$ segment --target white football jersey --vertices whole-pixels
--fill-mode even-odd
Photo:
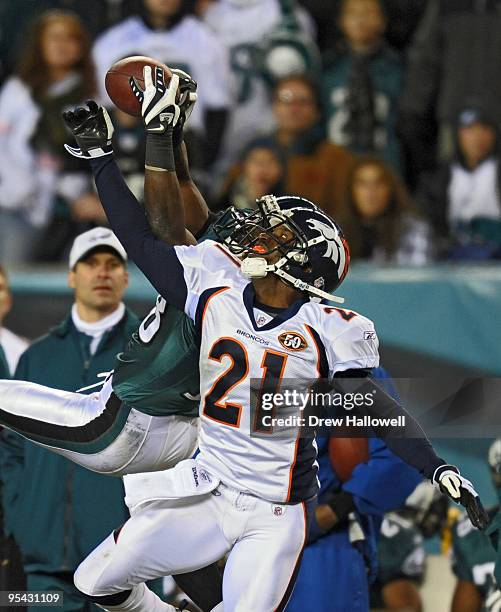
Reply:
[[[245,4],[235,4],[228,0],[221,0],[210,5],[206,11],[203,18],[206,23],[226,46],[230,54],[232,95],[235,102],[225,134],[222,153],[225,162],[233,162],[247,142],[261,133],[267,133],[273,126],[273,120],[270,97],[265,83],[259,72],[256,59],[256,45],[281,22],[282,17],[279,0],[259,0]],[[304,9],[298,7],[297,14],[303,30],[314,36],[314,28],[312,19]]]
[[[111,102],[106,92],[104,84],[107,70],[118,60],[131,55],[146,55],[161,61],[169,66],[184,69],[198,82],[198,100],[189,121],[190,126],[195,129],[202,129],[204,113],[207,109],[220,109],[228,107],[231,103],[229,88],[229,63],[226,48],[216,37],[207,26],[194,17],[186,16],[173,29],[156,31],[149,28],[139,16],[133,16],[116,25],[105,32],[96,40],[93,51],[93,55],[96,66],[101,103],[109,106]]]
[[[240,272],[240,263],[219,244],[208,240],[196,246],[176,246],[175,250],[183,269],[186,286],[186,312],[195,322],[201,338],[200,357],[201,427],[199,444],[201,465],[228,485],[270,501],[295,503],[309,498],[317,492],[316,465],[316,446],[311,438],[269,436],[270,432],[256,431],[256,414],[251,409],[251,380],[254,388],[271,384],[278,390],[282,381],[293,379],[304,383],[306,390],[314,379],[332,377],[336,372],[354,368],[372,368],[378,365],[378,343],[372,322],[363,316],[309,301],[298,301],[288,309],[267,320],[259,310],[254,308],[254,287]]]

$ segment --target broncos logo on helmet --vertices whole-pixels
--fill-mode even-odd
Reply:
[[[339,233],[333,227],[316,219],[308,219],[307,222],[308,226],[313,229],[318,231],[326,240],[327,246],[327,250],[323,256],[333,260],[337,264],[339,261],[339,248],[336,241]]]

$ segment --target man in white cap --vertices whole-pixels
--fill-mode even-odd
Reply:
[[[2,448],[2,478],[4,482],[5,531],[14,536],[20,547],[29,590],[55,590],[64,592],[64,610],[85,611],[93,609],[78,593],[73,584],[73,572],[86,555],[112,530],[129,518],[123,499],[124,492],[121,479],[109,478],[89,471],[14,434],[4,431]],[[71,391],[93,384],[98,373],[112,369],[116,353],[122,351],[131,333],[138,326],[138,319],[121,301],[128,282],[125,251],[113,232],[106,228],[95,228],[76,237],[70,254],[68,284],[74,291],[75,301],[66,319],[36,342],[22,355],[14,378]]]

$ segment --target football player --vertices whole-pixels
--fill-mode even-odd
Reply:
[[[426,555],[424,547],[424,540],[440,533],[446,524],[447,518],[448,500],[427,482],[423,480],[406,500],[404,507],[386,514],[382,523],[378,543],[378,570],[376,579],[371,589],[371,608],[384,609],[404,609],[410,612],[420,612],[423,607],[418,587],[423,581],[426,568]]]
[[[117,356],[114,372],[108,377],[101,391],[88,395],[63,392],[27,383],[0,381],[0,422],[20,434],[94,471],[116,475],[171,467],[179,460],[191,457],[196,447],[199,385],[198,354],[194,325],[184,314],[158,299],[156,305],[132,337],[126,350]],[[216,236],[211,229],[213,220],[203,199],[190,177],[182,134],[182,129],[196,100],[196,84],[184,73],[177,71],[180,82],[180,115],[176,131],[174,151],[183,200],[186,208],[186,222],[199,239]],[[221,581],[218,569],[213,567],[175,577],[177,583],[202,610],[212,610],[221,600]],[[151,221],[160,237],[168,242],[170,233],[160,223],[161,215],[155,216],[154,206],[163,201],[164,193],[158,194],[157,176],[153,170],[146,170],[145,185],[147,198],[153,200]]]
[[[196,449],[199,383],[197,366],[198,354],[194,325],[186,316],[159,297],[155,306],[132,337],[126,350],[117,356],[114,371],[107,377],[102,390],[91,395],[62,392],[25,382],[2,381],[0,392],[0,423],[35,442],[47,447],[92,470],[117,475],[172,467],[178,460],[191,456]],[[176,171],[180,174],[181,192],[188,215],[186,221],[198,238],[213,237],[207,205],[190,178],[181,131],[196,100],[196,84],[183,72],[177,70],[176,79],[181,79],[179,87],[182,97],[174,150],[176,158]],[[165,199],[165,194],[159,193],[157,172],[146,169],[145,194],[150,203],[150,217],[160,239],[170,241],[169,231],[157,220],[163,217],[156,209]],[[151,152],[153,134],[149,132],[147,148]],[[150,83],[154,95],[157,89]]]
[[[451,612],[498,612],[501,608],[501,593],[495,577],[495,570],[499,549],[497,554],[488,535],[473,528],[465,515],[461,515],[453,529],[452,568],[457,580],[451,608]],[[499,498],[501,494],[501,439],[496,439],[489,448],[488,455],[488,461],[493,483]],[[493,520],[489,531],[497,529],[500,519],[499,505],[489,510]],[[497,544],[495,536],[493,542]]]
[[[74,580],[80,590],[92,597],[108,597],[125,591],[136,607],[112,608],[143,610],[144,581],[153,577],[195,569],[229,553],[223,586],[225,610],[283,610],[290,594],[306,538],[307,502],[317,494],[315,444],[311,438],[292,437],[276,439],[260,419],[260,401],[251,419],[251,378],[259,384],[278,388],[284,379],[300,380],[304,391],[312,379],[324,377],[337,387],[340,381],[354,381],[353,387],[363,393],[374,390],[375,383],[366,377],[378,363],[377,341],[372,322],[358,314],[327,307],[311,298],[334,300],[331,293],[343,280],[348,268],[348,249],[337,223],[304,198],[266,196],[259,201],[257,211],[244,216],[233,210],[232,226],[222,245],[210,240],[197,245],[185,228],[183,209],[177,219],[169,219],[172,248],[156,238],[135,199],[127,189],[110,153],[111,128],[105,110],[91,104],[68,118],[82,155],[90,158],[98,190],[113,229],[132,258],[167,302],[184,311],[195,323],[200,345],[200,452],[196,460],[197,482],[188,484],[183,469],[168,476],[169,488],[179,492],[179,499],[167,499],[166,491],[150,491],[138,500],[130,521],[104,541],[78,569]],[[377,388],[377,400],[367,413],[379,416],[405,416],[405,437],[393,437],[383,428],[375,429],[391,450],[439,486],[443,493],[465,506],[473,523],[483,529],[489,520],[472,485],[435,453],[418,424],[381,388]],[[145,115],[164,124],[166,136],[148,165],[162,171],[171,198],[179,198],[170,135],[179,115],[172,83],[155,103],[138,93]]]

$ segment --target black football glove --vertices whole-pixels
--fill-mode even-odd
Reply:
[[[336,526],[340,523],[346,522],[351,512],[353,512],[356,508],[353,497],[349,492],[343,491],[339,491],[331,494],[323,501],[330,507],[337,517]]]
[[[155,78],[153,81],[152,66],[144,66],[144,90],[140,88],[137,81],[133,76],[128,80],[132,91],[137,98],[141,105],[141,113],[147,132],[154,133],[164,133],[168,127],[174,128],[179,121],[180,113],[180,108],[176,101],[179,84],[179,75],[173,73],[167,88],[165,84],[163,67],[155,67]]]
[[[114,128],[108,113],[105,108],[101,107],[93,100],[88,100],[85,107],[77,107],[73,111],[63,112],[62,116],[69,129],[74,136],[79,148],[75,148],[65,144],[65,148],[72,156],[89,159],[104,156],[112,153],[112,149],[111,142]]]
[[[456,503],[461,504],[466,510],[472,524],[478,529],[483,530],[489,525],[490,518],[483,506],[481,502],[478,494],[470,481],[461,476],[457,467],[450,465],[441,465],[435,472],[433,476],[432,482],[438,484],[441,492],[446,495]]]

